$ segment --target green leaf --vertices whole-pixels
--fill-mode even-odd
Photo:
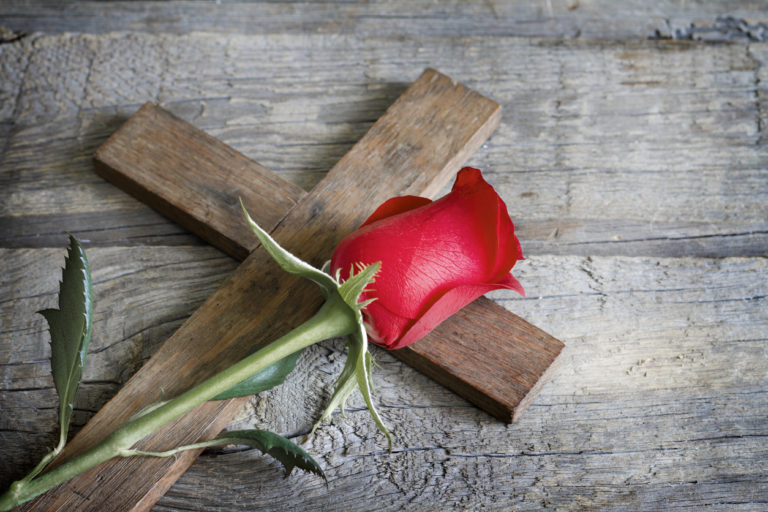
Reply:
[[[179,447],[161,452],[155,452],[130,449],[119,450],[118,455],[122,457],[144,456],[159,457],[167,457],[174,456],[183,451],[234,444],[239,445],[245,445],[258,449],[263,453],[270,455],[282,463],[286,472],[286,477],[291,473],[294,467],[317,474],[327,480],[319,464],[304,450],[289,440],[277,434],[268,431],[255,429],[226,432],[213,439]]]
[[[264,368],[260,371],[235,386],[211,399],[212,400],[221,400],[238,397],[254,395],[283,383],[286,378],[293,370],[302,351],[300,350]]]
[[[288,251],[283,248],[265,231],[251,218],[241,200],[241,206],[247,221],[252,230],[263,246],[274,260],[279,264],[282,269],[291,274],[299,275],[316,283],[321,289],[323,294],[326,298],[337,289],[337,284],[332,277],[298,258]]]
[[[392,450],[392,439],[390,434],[377,412],[372,400],[372,393],[373,389],[371,373],[372,357],[368,351],[367,344],[367,335],[362,323],[359,323],[357,332],[351,335],[354,344],[360,346],[355,354],[356,362],[356,369],[355,374],[359,388],[374,422],[387,439],[390,453]],[[353,357],[351,353],[349,357]]]
[[[347,339],[347,358],[344,368],[334,384],[335,390],[323,414],[313,427],[310,436],[323,421],[330,417],[338,407],[344,415],[346,401],[355,389],[359,388],[374,421],[378,428],[387,438],[389,450],[392,451],[392,442],[391,435],[378,414],[372,401],[373,385],[371,371],[373,359],[367,347],[367,336],[361,321],[358,326],[358,330]]]
[[[306,451],[283,436],[268,431],[255,429],[226,432],[205,443],[216,441],[219,445],[234,444],[247,445],[273,457],[284,465],[286,477],[291,473],[294,467],[317,474],[325,479],[324,473],[319,465]]]
[[[47,309],[39,312],[48,322],[51,339],[51,364],[53,377],[59,400],[60,439],[65,442],[73,409],[74,398],[81,379],[91,334],[92,320],[92,288],[90,272],[85,252],[75,238],[70,235],[70,243],[59,291],[59,309]]]
[[[357,358],[356,356],[359,349],[359,345],[351,343],[348,339],[346,344],[347,352],[347,359],[344,367],[341,373],[334,383],[334,391],[329,402],[321,416],[312,428],[310,435],[313,434],[320,424],[330,417],[336,409],[340,409],[344,416],[346,403],[350,395],[354,392],[357,387],[356,374],[355,376]]]

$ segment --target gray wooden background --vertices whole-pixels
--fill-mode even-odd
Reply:
[[[565,0],[460,2],[396,1],[378,3],[74,2],[4,0],[0,12],[0,488],[23,475],[56,440],[55,394],[48,369],[48,336],[39,309],[54,306],[67,231],[85,241],[93,272],[96,300],[94,335],[74,419],[77,431],[235,268],[236,263],[95,175],[91,161],[94,150],[145,101],[155,101],[300,186],[310,189],[425,67],[432,66],[503,104],[502,126],[469,163],[483,169],[508,204],[528,259],[515,270],[529,297],[496,291],[491,298],[567,343],[563,366],[516,425],[503,424],[376,348],[377,402],[395,437],[392,455],[356,395],[345,419],[338,414],[305,445],[327,471],[329,482],[301,473],[284,480],[278,464],[248,449],[206,451],[156,506],[155,510],[674,510],[766,510],[768,500],[768,156],[765,149],[768,9],[762,2]],[[231,427],[261,426],[300,440],[321,410],[344,361],[343,344],[332,340],[307,352],[286,385],[253,399]]]

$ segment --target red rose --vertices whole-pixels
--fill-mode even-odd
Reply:
[[[507,288],[524,294],[522,285],[508,272],[522,256],[521,249],[505,204],[477,169],[466,167],[459,172],[451,192],[436,201],[414,196],[395,197],[382,204],[359,229],[345,238],[334,251],[331,262],[332,276],[341,268],[341,279],[346,279],[352,266],[360,263],[367,265],[380,261],[382,265],[371,290],[364,293],[360,300],[375,298],[363,311],[368,332],[372,341],[388,349],[401,348],[423,337],[444,320],[477,298],[494,289]]]

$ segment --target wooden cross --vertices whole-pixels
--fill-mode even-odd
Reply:
[[[97,172],[234,257],[244,261],[235,272],[80,431],[64,452],[64,460],[97,444],[134,413],[165,395],[172,397],[243,357],[254,344],[266,344],[305,320],[320,306],[321,298],[311,285],[281,271],[258,245],[239,212],[238,200],[240,196],[253,217],[287,249],[314,265],[321,265],[341,238],[358,227],[377,205],[393,195],[435,196],[498,125],[501,106],[432,69],[425,71],[309,194],[291,184],[217,140],[154,105],[146,104],[95,153]],[[505,422],[514,421],[552,374],[564,344],[483,297],[443,323],[424,340],[391,353]],[[111,460],[25,505],[27,510],[148,510],[193,461],[199,451],[189,451],[176,458],[132,458]],[[216,436],[232,419],[247,399],[206,403],[139,443],[140,450],[158,451]]]

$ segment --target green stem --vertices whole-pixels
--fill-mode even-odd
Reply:
[[[137,442],[164,425],[208,400],[229,389],[269,365],[295,352],[322,340],[346,335],[355,331],[357,327],[354,311],[337,295],[332,295],[329,299],[313,317],[289,333],[228,368],[161,406],[121,426],[101,443],[77,457],[31,481],[23,479],[14,483],[0,498],[0,511],[7,511],[88,470],[114,457],[124,454]]]
[[[221,439],[215,439],[213,440],[205,441],[183,446],[169,450],[160,452],[144,451],[131,449],[122,451],[119,455],[122,457],[141,456],[147,456],[163,458],[166,457],[173,456],[184,451],[195,449],[222,445]]]
[[[45,455],[34,469],[22,479],[22,482],[29,482],[45,469],[61,452],[65,446],[67,433],[66,429],[62,428],[60,431],[60,437],[58,445],[47,454]]]

